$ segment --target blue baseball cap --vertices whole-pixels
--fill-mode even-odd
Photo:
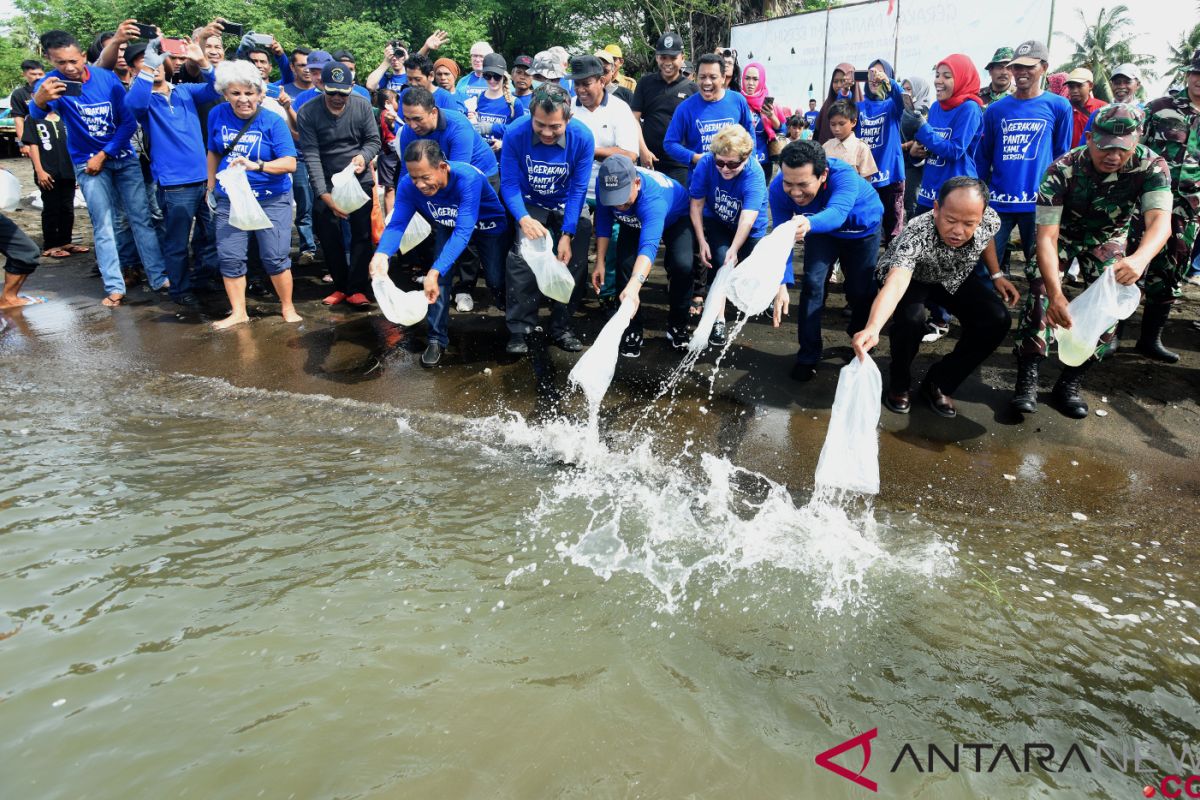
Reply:
[[[330,53],[322,50],[314,50],[309,53],[306,65],[306,69],[311,70],[320,70],[324,68],[326,64],[332,63],[333,59]]]
[[[628,202],[632,191],[632,184],[638,173],[634,164],[626,155],[615,154],[607,158],[601,163],[596,180],[596,194],[598,202],[608,206],[619,206]]]

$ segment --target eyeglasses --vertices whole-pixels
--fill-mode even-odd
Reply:
[[[727,170],[733,170],[738,168],[746,161],[748,157],[744,157],[735,161],[727,161],[723,159],[714,157],[714,162],[717,168]]]
[[[499,81],[503,80],[504,76],[502,75],[491,73],[484,73],[483,77],[488,81]]]

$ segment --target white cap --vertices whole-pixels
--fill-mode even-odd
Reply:
[[[1110,77],[1124,76],[1136,81],[1141,82],[1141,77],[1139,68],[1134,64],[1130,63],[1126,63],[1120,65],[1113,70]]]

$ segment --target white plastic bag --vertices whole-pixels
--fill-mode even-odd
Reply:
[[[750,256],[736,267],[728,285],[728,298],[744,313],[751,316],[761,313],[771,307],[783,279],[787,262],[793,251],[798,220],[793,219],[779,225],[756,245]]]
[[[402,238],[400,246],[400,253],[405,254],[425,240],[432,232],[430,225],[420,214],[414,214],[409,223]]]
[[[865,494],[877,494],[879,490],[878,426],[881,410],[882,382],[880,372],[870,356],[864,361],[856,357],[840,372],[827,434],[818,462],[815,478],[816,485]]]
[[[725,266],[719,269],[708,290],[702,314],[693,333],[688,345],[689,352],[698,353],[707,347],[710,333],[719,315],[723,311],[730,282],[735,269]]]
[[[20,203],[21,197],[21,187],[19,179],[8,170],[0,170],[0,211],[14,211]]]
[[[564,304],[569,302],[575,289],[575,281],[566,265],[558,260],[552,236],[547,232],[542,238],[534,240],[522,236],[520,244],[520,253],[533,272],[539,289],[545,296]]]
[[[416,325],[425,318],[429,304],[423,292],[419,290],[402,292],[387,276],[372,279],[372,288],[382,313],[391,322],[408,327]]]
[[[215,175],[227,195],[230,203],[229,221],[232,226],[239,229],[249,231],[272,228],[271,221],[259,204],[249,184],[245,168],[240,166],[230,166]]]
[[[1058,345],[1058,356],[1062,363],[1069,366],[1080,366],[1093,355],[1099,339],[1105,332],[1119,321],[1127,318],[1137,309],[1142,294],[1136,285],[1124,286],[1117,283],[1113,271],[1110,267],[1082,293],[1069,303],[1068,309],[1072,322],[1072,328],[1055,328],[1055,335]]]
[[[618,309],[605,325],[593,344],[579,359],[569,374],[569,381],[579,386],[593,408],[598,408],[614,376],[620,341],[634,314],[634,308],[632,299],[627,299],[621,303]]]
[[[331,195],[335,204],[343,213],[350,214],[356,211],[370,201],[370,196],[363,190],[355,170],[355,165],[352,163],[332,177],[332,190]]]

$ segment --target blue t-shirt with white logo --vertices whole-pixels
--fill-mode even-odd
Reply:
[[[516,102],[516,97],[511,107],[503,96],[496,98],[488,98],[484,93],[477,96],[476,113],[478,121],[484,123],[489,123],[493,126],[490,134],[485,134],[484,138],[490,142],[503,139],[504,133],[508,124],[523,115],[523,110]]]
[[[928,121],[917,130],[914,138],[929,151],[924,170],[922,184],[918,191],[917,204],[925,208],[931,208],[943,182],[953,177],[978,177],[975,158],[982,126],[983,112],[978,103],[969,100],[948,111],[942,109],[940,103],[934,103],[929,112]]]
[[[1073,112],[1069,101],[1053,92],[1043,91],[1038,97],[1019,100],[1013,94],[991,104],[984,113],[983,130],[976,158],[978,175],[991,189],[991,204],[999,213],[1031,213],[1035,210],[1038,191],[1042,179],[1051,162],[1070,149],[1073,126]]]
[[[883,100],[874,99],[864,100],[857,104],[859,115],[856,131],[856,136],[869,146],[878,171],[868,178],[869,182],[878,189],[904,180],[905,176],[899,123],[905,109],[903,87],[896,81],[891,79],[889,95]]]
[[[642,186],[632,206],[625,212],[597,201],[595,220],[596,238],[610,238],[614,220],[632,229],[640,229],[638,255],[647,257],[651,262],[655,259],[665,228],[688,215],[690,203],[688,190],[672,179],[661,173],[637,167]]]
[[[217,172],[224,170],[231,159],[242,156],[252,161],[268,162],[282,157],[298,155],[288,126],[278,114],[260,109],[235,146],[220,161]],[[246,122],[235,114],[230,104],[226,102],[212,108],[208,118],[208,150],[220,155],[237,136]],[[292,183],[290,174],[275,175],[256,170],[247,170],[247,178],[257,198],[291,193]],[[216,187],[217,193],[223,196],[225,193],[218,180]]]
[[[50,109],[58,112],[67,130],[67,149],[74,164],[85,164],[91,157],[103,151],[111,158],[117,159],[133,155],[130,140],[137,127],[136,117],[125,107],[126,89],[114,73],[99,67],[88,66],[79,96],[63,96],[49,103]],[[34,120],[45,119],[47,112],[30,100],[29,113]],[[67,81],[59,71],[53,70],[35,86],[35,91],[47,78],[54,77]]]
[[[724,179],[716,166],[713,154],[708,152],[697,164],[691,176],[689,194],[692,199],[705,199],[703,214],[706,219],[717,220],[733,231],[738,227],[740,214],[744,211],[754,210],[759,212],[750,233],[750,237],[759,238],[767,234],[767,189],[764,172],[758,162],[750,158],[739,174],[730,179]]]
[[[546,145],[532,130],[532,116],[523,115],[507,127],[501,151],[500,188],[502,200],[517,221],[529,214],[526,204],[533,204],[548,210],[562,210],[563,216],[562,231],[574,235],[592,173],[591,168],[595,147],[593,134],[585,124],[576,119],[570,119],[560,140]]]
[[[748,103],[740,93],[726,90],[722,99],[708,102],[698,93],[692,95],[679,104],[673,114],[665,136],[663,145],[665,153],[680,164],[691,166],[693,155],[707,152],[712,140],[721,129],[732,124],[740,125],[752,136],[756,127]]]

